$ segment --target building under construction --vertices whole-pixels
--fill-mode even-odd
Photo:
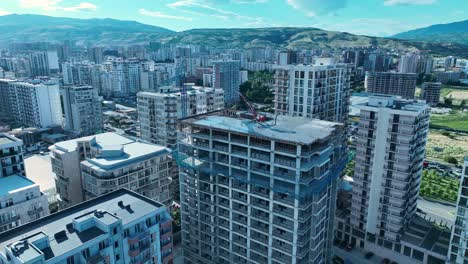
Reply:
[[[326,121],[284,116],[263,117],[260,121],[250,113],[242,113],[224,110],[182,119],[179,123],[178,146],[176,157],[180,170],[182,237],[186,263],[328,263],[333,232],[333,220],[336,192],[336,182],[346,163],[346,146],[342,144],[343,125]]]

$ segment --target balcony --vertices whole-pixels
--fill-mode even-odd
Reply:
[[[131,257],[135,257],[139,255],[140,254],[140,250],[141,249],[137,248],[133,250],[131,248],[128,252],[128,255]]]
[[[41,206],[42,207],[33,208],[29,210],[28,211],[28,215],[31,216],[35,215],[43,211],[43,207]]]

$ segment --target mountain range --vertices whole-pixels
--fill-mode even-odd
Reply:
[[[390,49],[409,50],[428,50],[437,55],[455,55],[468,57],[468,44],[459,43],[420,41],[404,35],[397,35],[391,38],[385,38],[356,35],[344,32],[328,31],[316,28],[297,28],[287,27],[265,28],[219,29],[196,29],[178,32],[163,28],[137,22],[112,19],[78,19],[46,16],[40,15],[23,15],[13,14],[0,17],[0,43],[6,44],[14,42],[53,41],[73,40],[77,42],[104,45],[140,44],[152,41],[161,41],[167,43],[194,44],[205,45],[213,47],[225,47],[236,48],[259,47],[268,45],[278,47],[313,49],[318,48],[367,47],[376,45]],[[463,30],[463,25],[459,25],[459,30]]]
[[[468,45],[468,20],[463,21],[445,24],[441,24],[433,25],[428,27],[422,28],[400,33],[391,37],[399,39],[413,40],[435,42],[447,42],[464,44]]]

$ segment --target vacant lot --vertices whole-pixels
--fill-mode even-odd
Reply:
[[[459,106],[462,102],[464,100],[468,100],[468,88],[464,88],[448,86],[443,86],[442,90],[441,88],[440,101],[443,102],[445,98],[449,98],[453,99],[453,105]]]
[[[462,164],[464,156],[468,155],[468,135],[460,134],[455,133],[451,132],[447,136],[438,131],[430,130],[429,136],[426,148],[426,157],[429,159],[443,161],[448,157],[452,156],[456,158],[458,162],[458,164]]]

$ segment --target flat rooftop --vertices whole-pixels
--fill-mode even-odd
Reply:
[[[134,142],[134,140],[128,138],[115,133],[110,132],[108,133],[104,133],[86,137],[70,140],[57,143],[54,146],[63,151],[68,152],[72,152],[78,149],[78,141],[89,141],[95,139],[96,145],[103,146],[121,145],[128,144]]]
[[[148,143],[140,142],[134,142],[127,144],[123,145],[121,149],[117,150],[116,148],[121,146],[103,146],[102,149],[104,150],[108,150],[111,152],[119,152],[120,154],[106,156],[106,155],[99,156],[95,158],[85,160],[81,163],[90,166],[95,166],[102,169],[108,170],[126,166],[133,163],[143,160],[162,155],[171,153],[169,149],[165,147]]]
[[[43,155],[38,154],[25,158],[24,161],[25,166],[26,176],[40,186],[41,192],[45,192],[51,189],[56,189],[55,180],[55,175],[52,171],[52,168],[50,156],[48,153]]]
[[[1,146],[1,145],[13,143],[17,142],[21,142],[21,140],[15,137],[5,133],[0,133],[0,148]]]
[[[101,229],[95,227],[79,232],[73,229],[70,225],[74,221],[78,222],[83,221],[95,215],[99,221],[105,224],[113,223],[116,221],[122,221],[123,226],[139,219],[144,219],[145,216],[163,207],[164,205],[138,194],[125,189],[115,191],[58,212],[40,219],[7,231],[0,235],[0,250],[5,253],[5,248],[18,241],[27,240],[30,242],[44,237],[48,237],[50,242],[50,247],[40,250],[44,253],[46,260],[68,253],[71,250],[77,248],[91,240],[105,234]],[[40,254],[35,248],[27,245],[19,252],[19,258],[26,261],[32,259]],[[95,212],[102,212],[97,216]],[[118,204],[122,201],[122,205]]]
[[[35,183],[29,179],[23,176],[19,175],[10,175],[12,176],[4,177],[0,178],[0,196],[8,195],[9,194],[17,190],[36,185],[35,184]]]
[[[184,123],[191,124],[203,127],[228,131],[247,135],[300,144],[311,144],[317,141],[324,140],[334,133],[337,128],[343,126],[339,123],[331,122],[315,119],[308,119],[299,117],[281,116],[277,116],[276,121],[274,115],[270,121],[262,122],[255,122],[250,119],[241,117],[239,111],[235,117],[224,115],[222,111],[219,111],[184,119],[180,122]]]

